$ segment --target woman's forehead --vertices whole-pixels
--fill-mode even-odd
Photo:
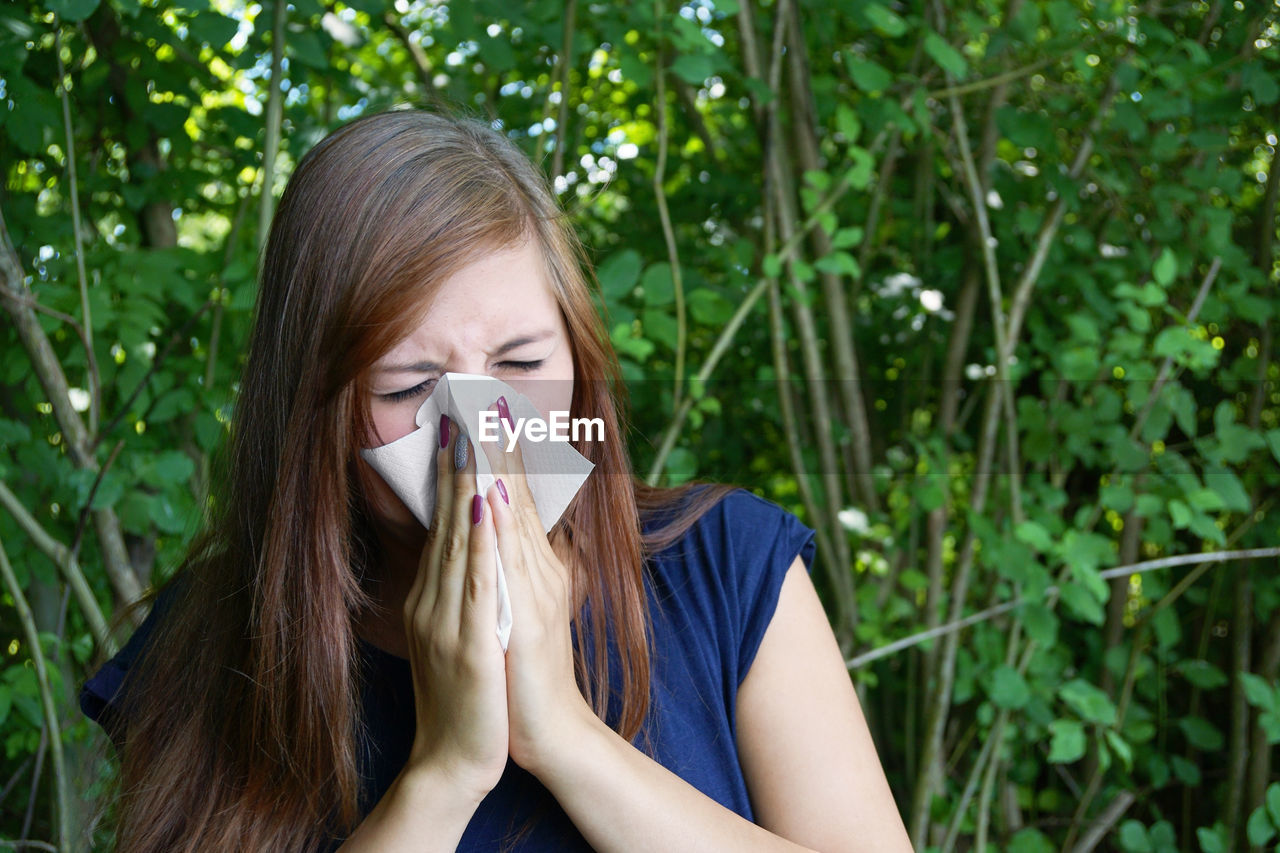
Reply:
[[[522,246],[484,253],[452,274],[439,285],[432,299],[425,304],[409,335],[392,347],[384,361],[399,361],[413,353],[420,359],[448,358],[448,350],[455,348],[498,355],[566,333],[561,310],[551,286],[541,254],[532,240]]]

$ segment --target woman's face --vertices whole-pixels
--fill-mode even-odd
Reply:
[[[565,321],[546,275],[543,258],[535,240],[529,239],[519,246],[493,251],[466,265],[441,284],[417,327],[373,366],[370,373],[371,411],[377,446],[390,443],[417,429],[415,414],[445,372],[484,374],[503,380],[529,399],[546,419],[552,411],[570,411],[574,375],[571,346]],[[361,460],[365,486],[375,515],[388,532],[414,537],[424,530],[386,483]]]

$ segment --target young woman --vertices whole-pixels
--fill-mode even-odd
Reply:
[[[400,110],[353,121],[317,145],[297,166],[273,222],[224,477],[207,530],[131,642],[84,687],[82,705],[119,747],[118,847],[125,851],[498,850],[908,850],[908,842],[831,630],[806,572],[813,555],[812,531],[772,503],[724,486],[653,490],[634,480],[625,452],[616,361],[593,305],[575,237],[539,174],[512,144],[482,123]],[[550,535],[543,532],[523,475],[523,459],[443,422],[434,521],[425,530],[358,453],[412,432],[415,413],[445,371],[493,375],[523,392],[541,410],[604,420],[605,438],[576,445],[597,466]],[[495,548],[505,567],[514,623],[505,655],[495,634]],[[486,452],[502,484],[474,495],[477,452]]]

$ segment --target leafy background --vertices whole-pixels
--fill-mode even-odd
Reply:
[[[0,305],[0,570],[0,834],[40,849],[83,849],[110,841],[94,798],[110,788],[111,752],[75,707],[75,688],[136,619],[124,606],[171,571],[199,522],[210,454],[226,435],[254,296],[257,253],[276,196],[302,153],[346,119],[398,104],[451,103],[498,125],[551,175],[597,263],[601,303],[628,380],[637,471],[668,484],[698,477],[739,482],[793,510],[820,533],[819,585],[917,849],[1195,851],[1276,849],[1280,791],[1272,760],[1280,736],[1279,395],[1276,378],[1279,5],[1259,0],[1129,3],[1110,0],[771,0],[632,3],[360,0],[245,3],[240,0],[21,0],[0,6]]]

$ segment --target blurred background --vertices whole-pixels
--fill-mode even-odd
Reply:
[[[639,477],[671,484],[698,478],[735,482],[785,506],[818,531],[816,578],[917,850],[1225,851],[1278,848],[1280,705],[1280,396],[1276,318],[1280,4],[1269,0],[841,0],[703,0],[644,3],[341,0],[247,3],[236,0],[16,0],[0,7],[0,570],[0,847],[67,850],[106,846],[111,830],[95,799],[111,789],[111,749],[75,705],[77,687],[136,621],[123,607],[172,572],[200,522],[211,454],[227,434],[255,293],[255,269],[274,201],[303,152],[347,119],[398,105],[446,105],[495,124],[542,166],[587,244],[633,411],[632,454]]]

